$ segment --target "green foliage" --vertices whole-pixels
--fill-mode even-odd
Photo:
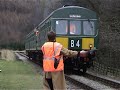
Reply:
[[[2,72],[0,72],[0,90],[21,90],[40,89],[38,90],[42,89],[42,81],[41,83],[42,78],[34,69],[32,65],[28,63],[24,63],[20,61],[4,61],[0,60],[0,70],[1,68]]]
[[[4,44],[0,45],[1,50],[2,49],[6,49],[19,50],[24,50],[24,43],[16,42],[10,42],[12,43]]]

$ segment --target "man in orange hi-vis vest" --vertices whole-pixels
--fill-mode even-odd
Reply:
[[[43,53],[43,64],[44,76],[43,80],[44,78],[43,82],[44,88],[46,90],[66,90],[66,86],[64,74],[64,67],[63,60],[63,56],[72,57],[77,57],[75,56],[79,55],[83,57],[86,57],[88,52],[86,51],[82,52],[84,51],[81,52],[69,50],[63,47],[60,43],[56,42],[55,41],[56,35],[54,31],[50,31],[50,33],[49,31],[47,35],[48,37],[48,42],[47,42],[43,45],[41,49]]]

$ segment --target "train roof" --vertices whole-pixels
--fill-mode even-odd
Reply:
[[[97,16],[95,12],[89,9],[83,7],[75,6],[69,6],[65,7],[59,8],[55,10],[45,19],[38,25],[38,27],[42,24],[47,20],[50,18],[69,18],[73,17],[73,18],[77,17],[79,20],[79,18],[82,19],[97,19]]]
[[[91,19],[96,19],[97,17],[96,18],[96,13],[93,11],[89,9],[83,7],[75,6],[66,6],[68,7],[63,7],[56,10],[52,13],[52,17],[55,18],[71,18],[70,15],[72,16],[73,14],[73,18],[75,18],[75,14],[77,18],[84,19],[88,18]]]
[[[96,12],[93,11],[89,9],[83,7],[75,6],[65,6],[67,7],[62,7],[55,10],[45,19],[35,28],[37,29],[39,27],[46,21],[50,18],[71,18],[86,19],[97,19],[97,17]],[[34,31],[30,32],[27,36],[28,36],[33,33],[33,32]]]

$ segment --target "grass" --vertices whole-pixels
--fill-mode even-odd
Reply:
[[[0,60],[0,70],[1,68],[2,72],[0,72],[0,90],[4,90],[2,89],[7,90],[31,90],[29,89],[35,90],[33,89],[37,90],[41,90],[43,85],[42,84],[42,76],[34,70],[32,65],[30,64],[19,61],[10,61]]]

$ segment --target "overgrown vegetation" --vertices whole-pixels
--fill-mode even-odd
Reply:
[[[2,49],[0,52],[0,59],[10,61],[15,61],[16,59],[16,57],[13,51],[12,50]]]
[[[36,72],[32,65],[28,63],[26,63],[19,61],[10,61],[0,60],[0,70],[1,68],[2,72],[0,72],[0,90],[42,90],[42,76],[40,76],[40,74]]]
[[[7,44],[1,44],[1,50],[2,48],[14,50],[19,50],[20,51],[25,49],[25,47],[24,43],[20,42],[11,42]]]
[[[23,45],[24,43],[25,35],[29,33],[40,21],[38,18],[40,17],[39,12],[37,10],[39,3],[37,6],[37,0],[1,0],[0,3],[0,19],[1,17],[0,24],[0,48],[4,48],[19,49],[24,49]]]

